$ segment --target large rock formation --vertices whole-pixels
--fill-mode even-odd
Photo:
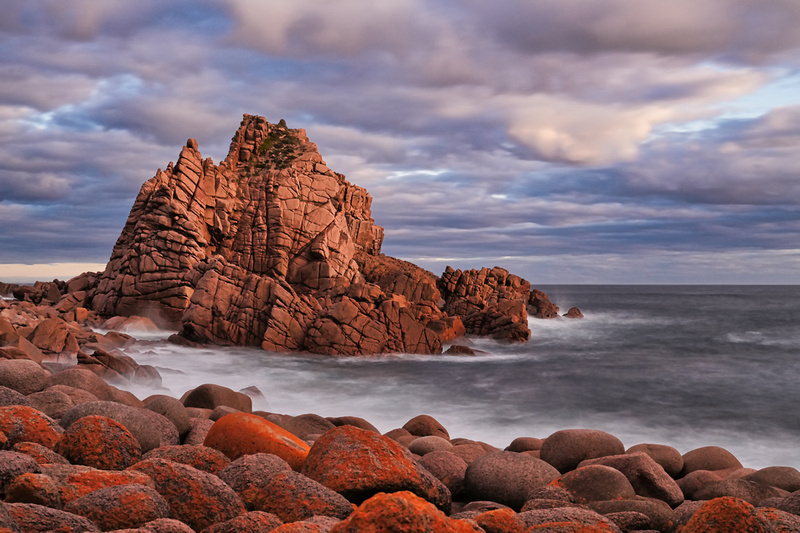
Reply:
[[[414,265],[380,254],[384,230],[373,222],[368,191],[349,183],[343,175],[330,170],[303,130],[288,129],[283,121],[275,126],[262,117],[245,115],[225,160],[218,165],[201,157],[196,141],[190,139],[176,161],[143,185],[104,272],[86,296],[86,305],[103,315],[144,315],[194,341],[256,346],[275,351],[307,351],[326,354],[439,353],[442,343],[464,332],[518,341],[528,339],[527,311],[542,315],[532,303],[542,299],[530,291],[530,283],[499,268],[467,271],[448,269],[441,278]]]

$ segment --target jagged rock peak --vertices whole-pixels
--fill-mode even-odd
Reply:
[[[86,299],[102,315],[145,315],[166,326],[180,328],[182,337],[194,341],[251,345],[279,351],[301,350],[329,354],[357,354],[393,352],[440,353],[441,343],[466,332],[516,340],[528,339],[526,304],[530,295],[530,283],[501,269],[462,272],[449,269],[441,279],[415,265],[380,254],[384,230],[371,218],[371,195],[329,168],[303,129],[289,129],[283,121],[272,125],[264,117],[245,115],[221,164],[202,158],[197,141],[190,139],[176,160],[143,184],[103,274]]]

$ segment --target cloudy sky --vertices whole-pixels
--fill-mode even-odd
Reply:
[[[202,155],[221,160],[244,112],[305,129],[329,165],[372,193],[374,219],[387,230],[383,251],[440,272],[447,263],[462,268],[502,265],[537,283],[800,283],[800,3],[796,0],[378,0],[136,0],[3,0],[0,42],[0,280],[65,278],[105,264],[141,184],[174,159],[189,136],[198,139]]]

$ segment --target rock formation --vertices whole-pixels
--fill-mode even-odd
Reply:
[[[558,311],[540,291],[531,292],[529,282],[500,268],[465,271],[448,269],[440,279],[418,266],[380,254],[384,230],[373,222],[370,197],[366,190],[348,182],[343,175],[330,170],[303,130],[268,123],[264,117],[245,115],[225,160],[218,165],[201,157],[196,141],[190,138],[177,160],[143,185],[104,272],[79,303],[104,315],[143,315],[179,332],[186,340],[262,347],[274,351],[306,351],[325,354],[440,353],[442,343],[466,332],[517,341],[528,340],[527,313],[542,317],[557,316]]]

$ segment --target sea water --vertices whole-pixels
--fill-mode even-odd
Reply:
[[[475,356],[432,356],[400,355],[348,358],[277,354],[251,349],[218,347],[193,349],[153,341],[135,346],[128,352],[140,363],[159,367],[166,390],[177,396],[202,383],[215,383],[237,389],[256,385],[266,398],[255,402],[254,409],[294,415],[313,412],[324,416],[361,416],[386,432],[423,413],[432,415],[449,430],[451,437],[465,437],[505,448],[516,436],[545,437],[562,428],[596,428],[616,435],[627,447],[642,442],[668,444],[683,452],[706,445],[722,446],[735,454],[746,467],[800,466],[800,286],[541,286],[562,311],[576,305],[586,314],[584,319],[530,320],[531,340],[523,344],[505,344],[483,339],[467,339],[473,348],[485,352]],[[133,388],[134,393],[145,396],[155,391]]]

